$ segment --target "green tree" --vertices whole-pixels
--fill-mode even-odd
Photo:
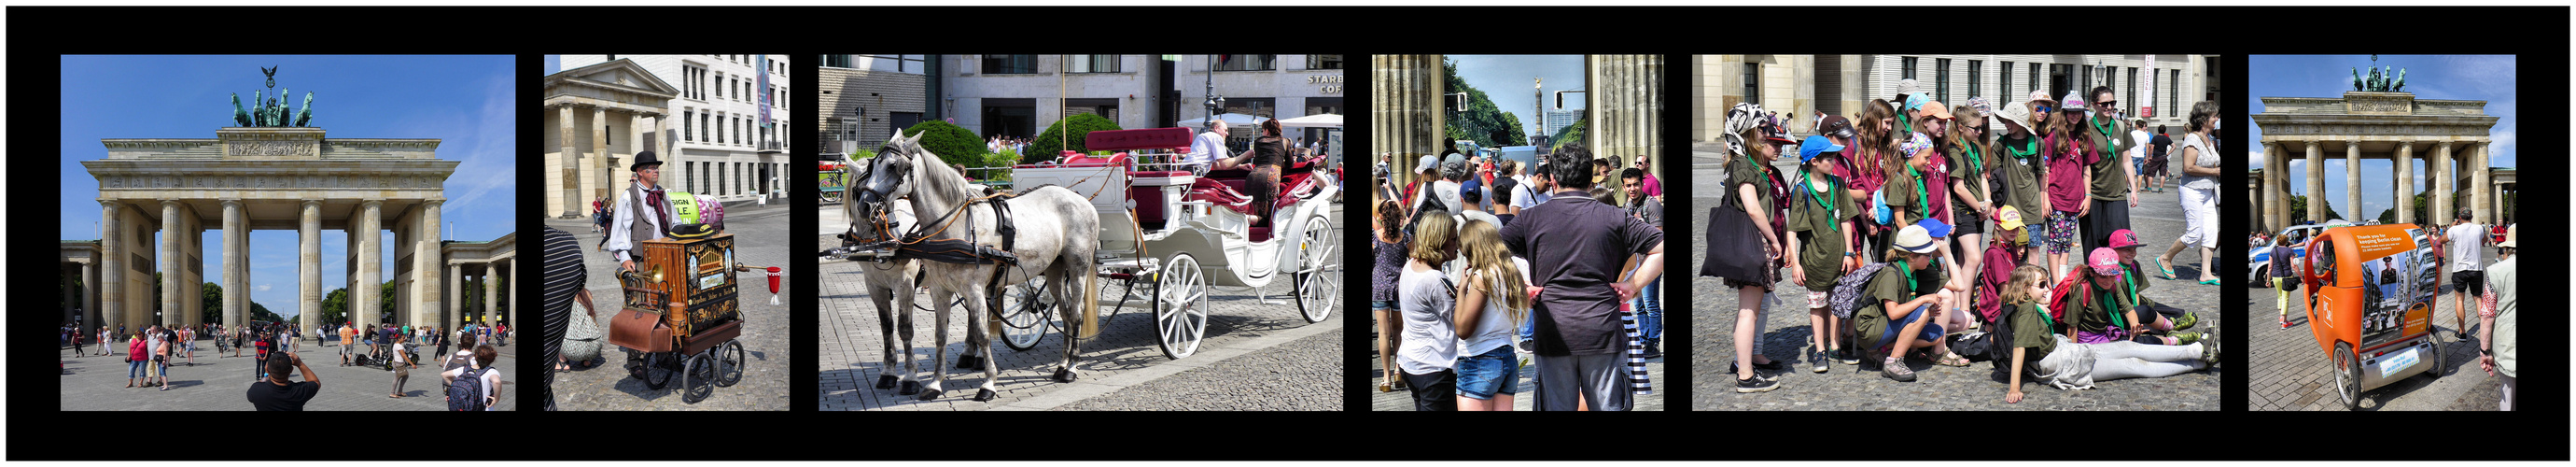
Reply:
[[[1458,75],[1455,61],[1444,59],[1443,66],[1445,81],[1450,93],[1467,93],[1467,102],[1463,108],[1453,109],[1446,122],[1445,134],[1452,139],[1472,140],[1485,147],[1526,145],[1527,139],[1516,116],[1499,110],[1484,92],[1469,85]]]
[[[201,322],[208,323],[220,323],[225,291],[220,284],[208,282],[202,286],[203,292],[203,302],[201,316]]]
[[[261,321],[280,322],[286,321],[282,316],[270,310],[263,305],[252,301],[249,319]]]
[[[394,281],[387,281],[380,284],[379,302],[380,308],[378,323],[392,322],[396,307],[396,294]]]
[[[2301,195],[2292,195],[2289,202],[2290,214],[2290,222],[2294,225],[2311,221],[2307,216],[2307,207],[2308,197]],[[2326,219],[2349,219],[2344,217],[2334,209],[2330,201],[2325,203]],[[2321,222],[2323,220],[2315,220]]]
[[[972,132],[941,120],[931,120],[918,123],[904,130],[903,134],[908,137],[922,135],[919,145],[949,163],[967,163],[980,160],[989,153],[984,146],[984,142]]]
[[[64,308],[69,309],[83,308],[87,305],[81,302],[82,296],[78,291],[85,289],[84,278],[76,271],[65,271],[58,275],[58,291],[71,291],[69,292],[57,292],[62,294],[60,302]]]
[[[328,323],[342,323],[347,322],[348,291],[345,287],[335,289],[329,292],[321,302],[321,321]]]
[[[1089,152],[1085,139],[1088,133],[1095,131],[1117,130],[1121,129],[1116,123],[1102,116],[1086,113],[1079,113],[1051,125],[1030,143],[1030,154],[1025,154],[1020,158],[1022,162],[1034,164],[1057,160],[1064,149],[1085,153]]]
[[[1549,139],[1552,143],[1551,153],[1569,144],[1579,143],[1584,138],[1589,117],[1580,119],[1561,129]]]

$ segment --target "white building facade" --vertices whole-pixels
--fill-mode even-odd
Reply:
[[[787,141],[795,135],[791,109],[795,66],[787,55],[730,54],[726,55],[560,55],[560,64],[565,71],[625,58],[678,90],[642,142],[663,162],[663,186],[728,201],[750,200],[765,193],[782,192],[790,157]],[[611,191],[621,189],[631,177],[631,158],[613,168]],[[623,138],[610,135],[611,144]]]
[[[1223,111],[1273,118],[1292,118],[1316,114],[1346,114],[1343,63],[1339,55],[1231,55],[929,55],[937,77],[938,114],[982,136],[1033,137],[1068,114],[1089,113],[1107,117],[1128,129],[1174,126],[1174,122],[1205,117],[1211,83],[1215,95],[1225,98]],[[1290,138],[1317,138],[1320,132],[1291,131]],[[1234,131],[1235,139],[1250,139],[1254,131]]]

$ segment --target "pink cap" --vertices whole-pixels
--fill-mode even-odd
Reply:
[[[2090,253],[2087,263],[2097,274],[2106,275],[2118,275],[2123,272],[2118,253],[2110,248],[2097,248]]]
[[[2144,244],[2139,241],[2133,231],[2126,229],[2120,229],[2113,232],[2108,239],[2108,248],[2127,248],[2140,246]]]

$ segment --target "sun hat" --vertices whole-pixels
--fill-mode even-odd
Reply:
[[[2505,241],[2498,244],[2498,248],[2516,248],[2518,233],[2518,224],[2508,228]]]
[[[1836,145],[1828,138],[1822,135],[1812,135],[1800,144],[1800,154],[1802,163],[1811,161],[1819,155],[1825,153],[1845,150],[1845,146]]]
[[[2032,131],[2029,122],[2031,101],[2027,101],[2013,105],[2007,106],[1993,113],[1996,118],[2012,123],[2016,127],[2020,128],[2027,132]]]
[[[1900,103],[1908,99],[1906,97],[1920,94],[1920,85],[1918,80],[1908,78],[1898,81],[1896,85],[1896,94],[1899,98]]]
[[[2121,229],[2113,232],[2108,239],[2108,247],[2116,249],[2119,248],[2130,248],[2144,245],[2142,242],[2138,241],[2134,232],[2127,229]]]
[[[1994,113],[1988,101],[1982,97],[1972,97],[1966,101],[1962,106],[1964,108],[1974,109],[1981,113],[1988,114]]]
[[[1947,119],[1954,118],[1946,105],[1938,101],[1929,101],[1927,98],[1927,102],[1919,104],[1925,117],[1943,119]]]
[[[1925,228],[1917,225],[1903,227],[1897,234],[1894,243],[1900,249],[1914,253],[1930,253],[1936,250],[1937,246]]]
[[[2097,248],[2089,254],[2087,263],[2091,269],[2098,274],[2107,275],[2120,275],[2123,271],[2123,267],[2119,260],[2119,254],[2110,247]]]

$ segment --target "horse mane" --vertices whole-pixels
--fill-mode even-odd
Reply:
[[[915,168],[916,172],[914,194],[919,195],[926,193],[937,195],[937,199],[950,206],[963,202],[972,195],[973,187],[968,187],[963,175],[943,161],[939,156],[914,144],[907,148],[889,148],[916,155]]]

